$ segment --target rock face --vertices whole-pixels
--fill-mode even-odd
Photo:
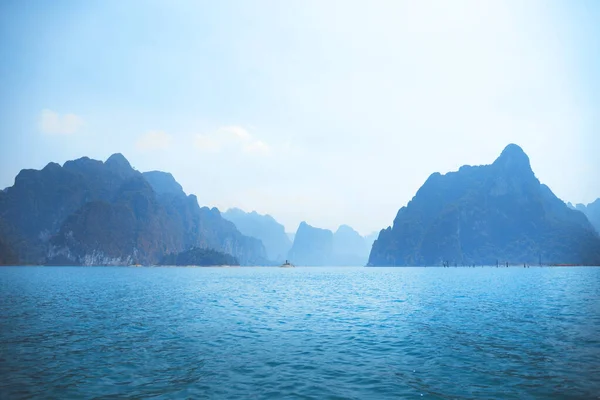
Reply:
[[[221,266],[225,265],[230,266],[237,266],[239,263],[236,258],[230,255],[210,249],[194,248],[183,252],[175,254],[169,254],[163,257],[160,262],[161,265],[193,266]]]
[[[500,156],[493,164],[484,166],[463,166],[458,171],[442,175],[436,172],[430,176],[406,207],[400,209],[394,221],[393,226],[381,231],[371,250],[369,265],[382,266],[422,265],[463,264],[494,265],[498,262],[525,263],[538,264],[540,260],[545,264],[581,264],[600,265],[600,238],[582,213],[569,209],[566,204],[556,197],[548,187],[540,183],[531,169],[528,157],[519,146],[513,144],[506,147]]]
[[[148,182],[141,176],[127,180],[119,189],[111,202],[100,200],[88,202],[66,219],[58,233],[50,241],[51,245],[48,253],[49,263],[55,264],[63,262],[68,264],[87,265],[117,265],[137,263],[150,264],[161,258],[165,252],[180,249],[176,227],[168,217],[165,209],[159,202]]]
[[[0,237],[0,265],[18,265],[19,261],[17,257],[10,244],[4,238]]]
[[[111,201],[125,180],[139,174],[128,165],[122,170],[118,168],[125,158],[120,155],[114,155],[105,163],[90,159],[86,157],[66,162],[63,167],[55,163],[50,163],[41,170],[22,170],[15,179],[14,185],[0,192],[0,228],[6,239],[12,243],[12,247],[22,263],[31,264],[39,264],[44,262],[50,238],[59,231],[64,221],[89,201]]]
[[[333,244],[332,265],[341,266],[363,266],[367,263],[370,250],[364,237],[363,237],[348,225],[341,225],[333,236]]]
[[[310,266],[316,266],[331,265],[332,252],[333,248],[333,233],[329,230],[316,228],[309,225],[305,222],[301,222],[296,233],[293,245],[288,254],[288,259],[297,265]]]
[[[194,247],[216,249],[238,258],[241,262],[250,264],[263,261],[266,256],[264,248],[258,240],[242,235],[232,223],[223,219],[217,209],[200,208],[195,196],[186,196],[181,187],[170,174],[154,171],[145,175],[133,169],[123,155],[115,154],[105,162],[83,158],[67,162],[62,166],[51,162],[42,170],[22,170],[16,178],[15,184],[0,193],[0,235],[6,247],[11,249],[21,263],[34,264],[98,265],[119,265],[135,263],[149,264],[158,262],[165,254],[181,252]]]
[[[177,195],[186,195],[182,187],[175,179],[170,173],[159,171],[150,171],[142,173],[143,176],[153,189],[158,195],[172,194]]]
[[[233,223],[223,218],[217,208],[199,207],[196,196],[192,195],[186,196],[181,187],[169,173],[155,171],[143,174],[157,194],[158,199],[164,206],[168,214],[168,218],[177,226],[177,231],[182,233],[180,239],[183,244],[182,250],[196,247],[214,249],[234,256],[243,265],[270,265],[264,246],[258,239],[244,235],[237,229]]]
[[[341,225],[334,234],[329,230],[312,227],[303,221],[299,227],[295,236],[293,245],[288,255],[288,259],[297,265],[316,266],[364,266],[367,262],[369,251],[366,241],[360,234],[347,225]]]
[[[592,225],[596,230],[596,231],[600,233],[600,198],[587,205],[581,204],[577,204],[576,206],[572,206],[569,202],[569,206],[575,209],[584,213]]]
[[[284,226],[278,223],[274,218],[269,215],[262,215],[255,212],[248,213],[236,208],[232,208],[221,214],[224,218],[231,221],[242,234],[259,239],[265,247],[268,259],[280,262],[284,260],[292,244],[285,232]]]

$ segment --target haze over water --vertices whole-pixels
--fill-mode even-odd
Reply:
[[[0,376],[0,398],[91,398],[99,395],[168,398],[387,398],[470,399],[597,398],[600,388],[600,268],[305,268],[128,268],[8,267],[0,270]]]

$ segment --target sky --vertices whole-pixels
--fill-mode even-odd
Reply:
[[[588,204],[600,196],[600,3],[594,0],[436,1],[265,0],[215,1],[147,0],[33,1],[0,1],[0,188],[11,186],[18,171],[85,156],[104,160],[119,151],[140,171],[159,170],[171,172],[188,194],[196,194],[200,204],[225,210],[231,207],[271,214],[292,233],[301,221],[332,230],[346,223],[365,235],[391,225],[398,210],[408,202],[431,173],[455,171],[462,165],[491,164],[509,142],[519,144],[528,154],[537,177],[565,201]]]

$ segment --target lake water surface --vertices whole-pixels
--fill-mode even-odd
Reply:
[[[135,397],[139,398],[340,399],[469,399],[600,398],[600,268],[132,268],[0,267],[0,398],[94,398]]]

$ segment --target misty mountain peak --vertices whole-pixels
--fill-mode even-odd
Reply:
[[[285,233],[285,228],[272,217],[269,215],[261,215],[256,210],[248,213],[238,208],[231,208],[222,214],[224,218],[232,222],[241,233],[247,236],[259,239],[263,244],[267,252],[269,259],[276,261],[283,261],[285,258],[291,246],[291,242]]]
[[[43,171],[53,171],[58,170],[61,168],[60,164],[53,162],[49,162],[43,169]]]
[[[171,173],[164,172],[160,171],[151,171],[143,173],[144,178],[148,181],[156,193],[163,194],[169,193],[170,194],[181,195],[185,195],[182,187],[175,179]]]
[[[105,165],[106,165],[114,169],[132,169],[132,168],[128,160],[120,153],[117,153],[113,154],[106,160]]]
[[[226,213],[237,216],[246,215],[246,212],[241,209],[236,207],[232,207],[232,208],[227,209]]]
[[[528,157],[519,146],[512,144],[505,148],[501,155],[490,165],[463,167],[458,172],[450,172],[442,176],[432,174],[409,203],[399,210],[392,227],[381,232],[373,245],[369,260],[370,265],[441,265],[445,262],[484,265],[493,265],[499,260],[521,263],[539,263],[540,257],[546,263],[596,264],[600,258],[600,239],[581,213],[574,212],[545,185],[541,184],[532,171]]]
[[[355,234],[360,236],[353,228],[348,225],[344,224],[343,224],[341,225],[340,225],[335,233],[338,234]]]
[[[494,165],[497,165],[508,171],[525,171],[532,172],[529,158],[526,154],[521,147],[515,144],[508,144],[502,152],[499,157],[495,160]]]
[[[102,168],[103,163],[97,160],[91,159],[85,156],[77,159],[73,160],[66,161],[63,165],[64,168],[72,171],[91,170],[97,170],[98,168]]]

